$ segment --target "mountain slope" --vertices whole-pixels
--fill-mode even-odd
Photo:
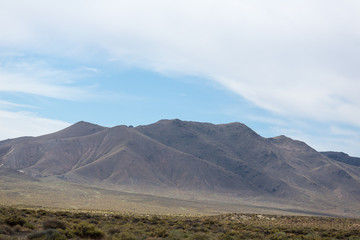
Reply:
[[[323,152],[321,153],[328,157],[336,161],[345,163],[349,165],[356,166],[360,166],[360,158],[356,157],[352,157],[347,154],[342,152],[337,152],[329,151],[327,152]]]
[[[246,161],[255,158],[249,152],[250,149],[258,154],[258,149],[261,144],[259,144],[263,139],[249,128],[242,124],[238,123],[223,125],[217,125],[192,122],[184,122],[176,119],[168,121],[160,121],[154,124],[146,126],[140,126],[135,129],[146,135],[166,145],[210,162],[222,167],[235,174],[242,177],[246,181],[254,185],[254,187],[273,194],[284,194],[285,190],[287,194],[291,194],[293,190],[288,187],[286,183],[281,181],[267,174],[261,174],[255,161]],[[266,150],[267,146],[260,146]]]
[[[158,141],[171,147],[217,164],[253,183],[256,187],[276,196],[292,199],[303,200],[313,198],[333,197],[335,191],[346,192],[352,192],[346,197],[359,199],[360,193],[355,190],[359,185],[359,180],[345,168],[310,147],[302,142],[293,140],[284,136],[266,139],[258,135],[254,131],[242,124],[236,123],[217,125],[192,122],[185,122],[178,120],[165,120],[150,125],[137,127],[136,129],[146,135]],[[342,195],[344,201],[346,194]]]
[[[183,121],[176,119],[174,120],[162,120],[153,124],[135,127],[119,126],[108,128],[84,122],[77,123],[61,131],[38,137],[30,137],[8,140],[0,142],[0,167],[5,167],[20,171],[31,176],[44,177],[52,176],[78,183],[99,184],[110,187],[125,186],[135,189],[160,189],[164,191],[199,191],[220,194],[224,196],[236,196],[266,202],[293,202],[302,206],[318,203],[325,208],[337,209],[340,205],[345,203],[352,209],[359,209],[360,193],[360,167],[348,165],[318,152],[303,142],[293,140],[284,136],[269,138],[263,138],[242,123],[216,124]]]
[[[20,170],[30,175],[43,177],[55,175],[75,182],[120,184],[124,185],[171,187],[185,189],[228,191],[236,191],[248,194],[255,194],[251,187],[238,176],[220,167],[193,156],[168,147],[152,139],[145,136],[132,128],[120,126],[95,132],[91,131],[85,136],[82,131],[78,131],[78,126],[82,129],[83,125],[76,124],[70,128],[76,133],[81,132],[77,137],[69,136],[67,129],[59,134],[55,134],[56,138],[49,138],[50,135],[30,139],[2,147],[1,162],[4,166]]]

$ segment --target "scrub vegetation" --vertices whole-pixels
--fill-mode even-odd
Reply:
[[[290,216],[247,214],[229,214],[209,216],[151,215],[132,214],[102,211],[56,210],[30,208],[10,207],[2,206],[0,210],[0,239],[29,239],[33,240],[42,239],[123,239],[131,240],[136,239],[221,239],[225,240],[238,239],[354,239],[360,239],[360,219],[301,216]]]

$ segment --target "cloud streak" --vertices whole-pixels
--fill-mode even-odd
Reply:
[[[89,98],[91,95],[89,86],[78,86],[75,81],[81,77],[70,71],[60,70],[54,68],[40,61],[32,60],[14,60],[10,58],[2,58],[2,63],[0,63],[0,92],[11,92],[24,93],[67,100],[79,100]]]
[[[15,103],[3,100],[0,100],[0,109],[5,109],[22,108],[34,108],[34,106],[33,106],[22,104]]]
[[[29,112],[19,111],[15,112],[0,110],[0,140],[11,138],[15,138],[26,134],[26,136],[38,136],[46,134],[57,131],[69,126],[70,124],[65,122],[41,117]]]

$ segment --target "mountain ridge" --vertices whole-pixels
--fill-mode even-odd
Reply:
[[[341,162],[345,163],[349,165],[358,166],[360,166],[360,158],[358,157],[353,157],[348,155],[348,154],[342,152],[326,151],[328,152],[321,152],[328,157],[339,162]]]
[[[48,177],[53,176],[76,183],[97,184],[114,187],[118,186],[142,189],[171,189],[175,191],[198,191],[221,194],[225,196],[239,196],[267,201],[283,201],[296,202],[303,205],[321,202],[328,208],[338,208],[341,201],[360,212],[360,174],[360,167],[347,164],[329,157],[326,153],[320,153],[303,142],[283,136],[264,138],[242,123],[216,124],[174,120],[161,120],[152,124],[133,127],[122,125],[109,128],[82,121],[60,131],[38,137],[24,138],[0,141],[0,166],[17,170],[34,177]]]

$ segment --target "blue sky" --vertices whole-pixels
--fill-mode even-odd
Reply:
[[[176,1],[155,0],[109,1],[81,0],[77,1],[14,0],[0,2],[0,140],[27,135],[35,136],[59,130],[78,121],[83,120],[105,126],[150,124],[161,119],[175,119],[217,123],[240,122],[244,123],[265,137],[284,135],[306,142],[317,150],[334,150],[360,156],[360,37],[360,1],[312,1],[308,0],[282,1],[278,0],[226,1]]]

